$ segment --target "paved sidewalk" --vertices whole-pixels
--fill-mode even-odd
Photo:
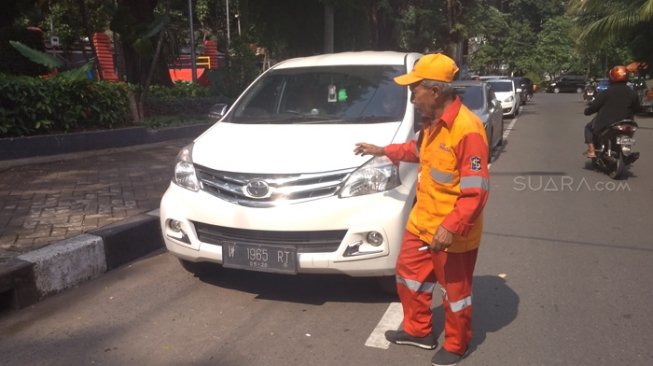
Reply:
[[[176,155],[180,149],[193,139],[185,138],[155,144],[66,155],[9,162],[0,162],[0,263],[21,254],[45,247],[52,243],[77,236],[113,223],[146,213],[158,208],[160,199],[170,182]]]

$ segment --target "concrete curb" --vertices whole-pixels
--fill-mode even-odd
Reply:
[[[210,127],[212,123],[201,123],[197,124],[164,128],[152,130],[144,127],[131,127],[112,130],[104,130],[61,134],[32,136],[26,137],[0,138],[0,151],[3,151],[0,161],[7,160],[13,160],[45,156],[49,156],[124,147],[157,143],[173,139],[184,138],[190,138],[198,136]]]
[[[57,242],[37,250],[23,254],[4,263],[0,263],[0,311],[7,309],[19,309],[33,304],[47,297],[97,277],[102,274],[164,247],[159,224],[158,209],[147,214],[143,214],[109,226],[98,229],[92,232]]]

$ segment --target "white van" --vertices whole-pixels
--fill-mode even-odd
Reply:
[[[392,143],[402,143],[414,138],[419,127],[407,88],[394,84],[393,77],[409,72],[421,54],[390,52],[347,52],[292,59],[277,64],[258,77],[242,94],[219,121],[179,153],[172,182],[161,200],[160,222],[167,250],[178,258],[187,270],[196,271],[200,262],[212,262],[231,268],[292,274],[301,273],[340,273],[352,276],[393,276],[406,219],[413,204],[417,171],[415,164],[402,163],[395,165],[386,157],[357,156],[353,152],[356,142],[367,142],[382,146]]]

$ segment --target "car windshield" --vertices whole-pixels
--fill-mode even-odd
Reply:
[[[488,82],[492,87],[495,92],[512,92],[513,88],[512,81],[488,81]]]
[[[402,66],[374,65],[363,66],[335,66],[313,67],[271,70],[251,87],[223,121],[237,123],[264,123],[289,124],[326,123],[324,124],[395,122],[403,118],[407,100],[407,88],[397,85],[392,78],[406,72]]]
[[[483,103],[484,99],[482,87],[478,86],[465,86],[463,87],[456,87],[456,91],[461,99],[463,104],[472,110],[479,110],[483,108]]]

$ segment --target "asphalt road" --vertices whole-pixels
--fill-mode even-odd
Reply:
[[[640,128],[635,137],[642,155],[625,180],[613,182],[604,174],[585,168],[581,130],[588,119],[582,115],[583,104],[575,94],[538,94],[515,121],[506,119],[508,141],[491,166],[491,193],[485,215],[485,232],[477,267],[474,286],[474,337],[471,353],[460,365],[653,365],[653,217],[650,206],[653,201],[653,118],[639,118]],[[365,345],[380,325],[390,323],[397,299],[379,292],[373,280],[330,276],[288,276],[225,270],[198,279],[183,271],[175,259],[161,251],[26,309],[0,314],[0,365],[364,365],[428,365],[433,352],[393,344],[387,349]]]

